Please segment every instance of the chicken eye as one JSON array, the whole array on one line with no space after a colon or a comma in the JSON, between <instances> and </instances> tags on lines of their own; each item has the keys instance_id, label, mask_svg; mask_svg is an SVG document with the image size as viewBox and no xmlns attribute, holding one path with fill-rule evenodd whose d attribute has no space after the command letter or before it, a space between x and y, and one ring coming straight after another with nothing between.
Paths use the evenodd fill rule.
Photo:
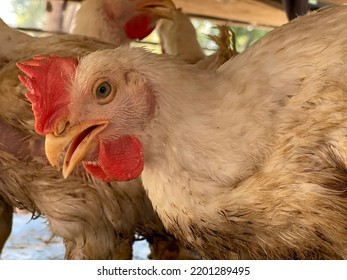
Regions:
<instances>
[{"instance_id":1,"label":"chicken eye","mask_svg":"<svg viewBox=\"0 0 347 280\"><path fill-rule=\"evenodd\" d=\"M100 105L106 104L110 102L114 99L116 92L115 88L113 88L109 82L105 81L105 79L100 80L95 83L93 91L95 97L97 101Z\"/></svg>"},{"instance_id":2,"label":"chicken eye","mask_svg":"<svg viewBox=\"0 0 347 280\"><path fill-rule=\"evenodd\" d=\"M98 99L103 99L109 96L111 92L112 89L110 84L106 82L103 82L97 86L95 94Z\"/></svg>"}]
</instances>

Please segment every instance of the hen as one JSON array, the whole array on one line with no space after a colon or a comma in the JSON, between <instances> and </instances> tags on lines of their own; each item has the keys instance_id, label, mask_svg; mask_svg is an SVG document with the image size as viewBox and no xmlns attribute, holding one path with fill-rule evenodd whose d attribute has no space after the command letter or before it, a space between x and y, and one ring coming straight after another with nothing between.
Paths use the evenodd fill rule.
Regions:
<instances>
[{"instance_id":1,"label":"hen","mask_svg":"<svg viewBox=\"0 0 347 280\"><path fill-rule=\"evenodd\" d=\"M33 104L37 132L46 136L46 155L54 167L62 166L63 175L67 178L80 161L89 173L106 181L134 179L140 175L150 199L167 229L205 258L224 259L347 259L347 147L346 143L347 125L347 5L324 9L306 16L299 17L269 33L247 50L226 63L215 72L204 71L173 58L149 53L141 49L125 47L92 53L77 61L70 58L42 57L18 65L29 77L20 77L31 93L26 94ZM52 85L63 83L58 76L46 75L50 69L59 68L60 63L71 63L74 67L59 70L70 78L70 86L63 89L63 101ZM52 101L47 108L41 106L46 97Z\"/></svg>"},{"instance_id":2,"label":"hen","mask_svg":"<svg viewBox=\"0 0 347 280\"><path fill-rule=\"evenodd\" d=\"M81 35L97 38L103 41L120 45L135 39L142 39L149 35L155 28L157 20L163 17L167 17L166 9L174 9L175 7L171 0L84 0L80 8L77 13L71 28L71 33Z\"/></svg>"},{"instance_id":3,"label":"hen","mask_svg":"<svg viewBox=\"0 0 347 280\"><path fill-rule=\"evenodd\" d=\"M19 71L15 62L28 59L34 55L48 55L52 54L61 55L80 56L99 49L112 48L116 46L82 36L68 35L35 38L10 28L4 23L0 21L0 40L2 44L0 51L0 105L0 127L1 131L0 142L0 249L10 233L11 223L12 207L24 208L30 210L35 215L44 214L48 221L53 234L64 238L67 259L127 259L132 258L132 245L135 231L156 244L160 239L162 247L158 251L156 247L152 252L153 258L192 258L193 254L187 251L171 236L166 233L151 204L146 195L140 180L135 180L121 184L117 183L107 184L94 180L81 169L68 180L64 180L59 172L50 167L45 157L44 150L44 138L37 135L34 130L34 118L30 104L23 94L24 89L17 77Z\"/></svg>"}]
</instances>

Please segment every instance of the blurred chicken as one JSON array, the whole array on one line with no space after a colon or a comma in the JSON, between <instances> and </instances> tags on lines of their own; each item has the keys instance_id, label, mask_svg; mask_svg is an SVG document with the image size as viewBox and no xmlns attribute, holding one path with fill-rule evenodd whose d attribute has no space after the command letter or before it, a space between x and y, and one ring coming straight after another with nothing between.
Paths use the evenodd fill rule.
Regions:
<instances>
[{"instance_id":1,"label":"blurred chicken","mask_svg":"<svg viewBox=\"0 0 347 280\"><path fill-rule=\"evenodd\" d=\"M162 51L164 53L176 56L189 63L194 64L206 57L197 39L197 34L195 28L187 15L183 13L181 9L177 9L175 10L170 10L171 19L161 19L158 23L157 30L160 40Z\"/></svg>"},{"instance_id":2,"label":"blurred chicken","mask_svg":"<svg viewBox=\"0 0 347 280\"><path fill-rule=\"evenodd\" d=\"M215 70L225 62L237 54L235 44L235 37L232 31L226 26L218 26L220 34L219 36L214 36L210 35L209 38L217 44L218 49L213 55L206 56L198 41L196 31L189 17L179 9L169 9L171 10L166 10L168 19L163 18L158 22L157 31L160 39L160 43L162 48L162 52L168 54L173 55L189 63L194 64L203 69Z\"/></svg>"},{"instance_id":3,"label":"blurred chicken","mask_svg":"<svg viewBox=\"0 0 347 280\"><path fill-rule=\"evenodd\" d=\"M157 20L162 17L168 14L162 12L161 8L166 9L174 9L175 7L171 0L84 0L76 15L74 22L71 28L71 33L74 34L84 35L100 39L100 40L118 45L124 44L136 39L142 39L149 35L155 28Z\"/></svg>"},{"instance_id":4,"label":"blurred chicken","mask_svg":"<svg viewBox=\"0 0 347 280\"><path fill-rule=\"evenodd\" d=\"M79 57L96 50L115 47L116 46L85 37L74 35L65 35L40 38L35 38L8 27L5 23L0 21L0 40L2 44L0 51L0 126L1 130L0 141L0 249L10 232L12 212L13 207L28 209L36 215L44 214L48 221L53 234L64 238L67 259L131 259L134 234L137 233L151 240L156 238L165 239L162 243L162 252L152 252L155 256L159 255L164 258L186 258L185 249L181 247L175 239L167 234L152 207L146 195L140 180L136 180L123 184L114 183L106 184L93 179L82 168L69 180L63 180L60 173L49 166L44 153L44 138L36 134L34 130L34 118L30 104L24 96L24 89L17 77L18 73L17 62L36 55L67 55ZM174 246L179 249L173 253L170 248Z\"/></svg>"},{"instance_id":5,"label":"blurred chicken","mask_svg":"<svg viewBox=\"0 0 347 280\"><path fill-rule=\"evenodd\" d=\"M90 54L78 61L65 57L41 57L18 65L28 76L21 78L31 92L26 95L33 102L37 132L46 136L46 154L53 166L60 167L66 178L80 162L89 173L105 181L134 179L140 175L150 199L167 229L205 258L224 259L347 259L347 6L325 8L306 16L299 17L271 32L216 71L205 71L174 58L150 53L138 48L120 47L114 50L104 50ZM65 84L58 73L70 76L70 86L63 88L65 105L57 107L61 103L60 92L55 92L54 85ZM63 70L59 65L72 62L76 68ZM40 105L45 98L51 98L47 110ZM58 68L57 75L46 75L47 69ZM36 79L45 83L35 84Z\"/></svg>"}]
</instances>

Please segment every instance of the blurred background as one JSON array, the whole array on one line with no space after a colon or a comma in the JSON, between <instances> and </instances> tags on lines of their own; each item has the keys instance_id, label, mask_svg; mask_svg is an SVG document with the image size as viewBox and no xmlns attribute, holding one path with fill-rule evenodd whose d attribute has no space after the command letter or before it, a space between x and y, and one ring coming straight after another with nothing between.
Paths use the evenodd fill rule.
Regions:
<instances>
[{"instance_id":1,"label":"blurred background","mask_svg":"<svg viewBox=\"0 0 347 280\"><path fill-rule=\"evenodd\" d=\"M48 2L44 0L1 0L1 6L0 17L10 26L18 28L35 36L45 36L54 33L68 33L74 16L81 5L81 1L59 1L59 0ZM231 26L236 35L236 42L237 50L241 52L265 34L275 26L277 21L274 20L272 25L263 24L262 22L244 22L227 19L214 18L210 16L198 15L192 15L191 18L193 24L196 29L199 42L208 55L218 47L205 35L218 35L218 30L215 24L227 24ZM140 42L136 42L133 44L143 45L156 52L160 52L159 42L159 38L156 32L153 33ZM276 9L269 5L270 10L278 10L282 15L284 21L286 20L284 13L281 9L281 5L279 2Z\"/></svg>"}]
</instances>

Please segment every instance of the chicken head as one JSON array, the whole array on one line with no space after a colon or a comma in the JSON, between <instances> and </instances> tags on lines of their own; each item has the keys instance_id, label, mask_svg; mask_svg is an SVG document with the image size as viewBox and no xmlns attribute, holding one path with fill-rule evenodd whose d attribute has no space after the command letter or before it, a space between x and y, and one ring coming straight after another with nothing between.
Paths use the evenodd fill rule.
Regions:
<instances>
[{"instance_id":1,"label":"chicken head","mask_svg":"<svg viewBox=\"0 0 347 280\"><path fill-rule=\"evenodd\" d=\"M32 60L16 64L27 76L20 76L19 78L29 91L26 96L31 101L36 123L35 129L39 134L46 135L46 155L53 166L63 169L63 174L66 179L81 160L85 169L92 175L104 181L124 181L137 178L142 172L144 164L144 157L142 145L136 136L154 114L155 98L144 77L133 70L119 69L115 72L105 71L97 72L102 74L91 78L84 76L79 76L77 62L74 58L66 57L37 57ZM108 61L107 57L103 57L104 62ZM95 65L90 65L91 72Z\"/></svg>"},{"instance_id":2,"label":"chicken head","mask_svg":"<svg viewBox=\"0 0 347 280\"><path fill-rule=\"evenodd\" d=\"M104 41L118 45L124 44L131 40L142 39L149 35L155 28L157 20L161 18L171 18L171 10L176 9L172 0L85 0L78 11L75 18L70 32L74 34L89 36L97 38Z\"/></svg>"},{"instance_id":3,"label":"chicken head","mask_svg":"<svg viewBox=\"0 0 347 280\"><path fill-rule=\"evenodd\" d=\"M158 19L162 18L171 19L171 11L175 9L174 3L170 0L142 0L136 5L136 9L138 12L136 15L126 22L125 27L125 31L129 39L142 39L149 35L156 27L156 23Z\"/></svg>"}]
</instances>

